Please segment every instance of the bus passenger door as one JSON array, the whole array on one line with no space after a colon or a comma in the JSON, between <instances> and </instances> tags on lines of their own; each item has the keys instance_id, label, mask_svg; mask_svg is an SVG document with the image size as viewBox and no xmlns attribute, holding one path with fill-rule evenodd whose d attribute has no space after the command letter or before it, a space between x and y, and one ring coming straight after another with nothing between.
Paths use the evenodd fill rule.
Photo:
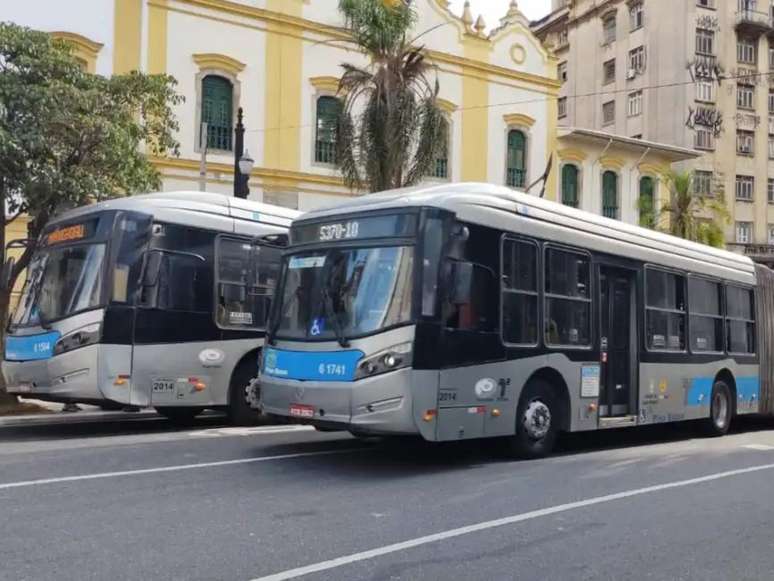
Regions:
<instances>
[{"instance_id":1,"label":"bus passenger door","mask_svg":"<svg viewBox=\"0 0 774 581\"><path fill-rule=\"evenodd\" d=\"M601 377L599 412L600 418L621 418L636 415L637 388L636 333L635 283L636 277L633 271L605 266L601 266L599 276L600 289L599 298Z\"/></svg>"}]
</instances>

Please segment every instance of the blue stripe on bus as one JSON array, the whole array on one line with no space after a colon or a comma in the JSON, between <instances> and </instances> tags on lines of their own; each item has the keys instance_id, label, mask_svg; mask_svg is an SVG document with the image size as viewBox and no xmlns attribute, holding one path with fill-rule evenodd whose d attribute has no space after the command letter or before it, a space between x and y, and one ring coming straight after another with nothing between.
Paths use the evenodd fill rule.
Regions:
<instances>
[{"instance_id":1,"label":"blue stripe on bus","mask_svg":"<svg viewBox=\"0 0 774 581\"><path fill-rule=\"evenodd\" d=\"M6 340L5 359L11 361L18 361L41 360L47 359L53 356L55 345L60 336L60 332L54 331L49 333L26 336L7 336Z\"/></svg>"},{"instance_id":2,"label":"blue stripe on bus","mask_svg":"<svg viewBox=\"0 0 774 581\"><path fill-rule=\"evenodd\" d=\"M710 377L692 378L687 397L687 406L709 406L710 400L714 383L714 379ZM751 376L736 378L737 399L748 402L759 399L760 395L760 382L758 376Z\"/></svg>"},{"instance_id":3,"label":"blue stripe on bus","mask_svg":"<svg viewBox=\"0 0 774 581\"><path fill-rule=\"evenodd\" d=\"M344 381L354 381L358 362L363 358L364 354L358 350L335 351L331 352L304 351L290 351L271 348L265 350L263 358L263 374L277 378L307 381L321 381L325 382Z\"/></svg>"}]
</instances>

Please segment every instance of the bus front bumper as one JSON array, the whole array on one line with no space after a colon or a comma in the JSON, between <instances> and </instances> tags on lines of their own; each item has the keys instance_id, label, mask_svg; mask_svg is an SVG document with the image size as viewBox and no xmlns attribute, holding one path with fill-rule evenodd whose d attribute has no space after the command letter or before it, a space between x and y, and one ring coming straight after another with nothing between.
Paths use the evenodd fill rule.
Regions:
<instances>
[{"instance_id":1,"label":"bus front bumper","mask_svg":"<svg viewBox=\"0 0 774 581\"><path fill-rule=\"evenodd\" d=\"M265 376L261 376L261 406L264 413L299 422L331 428L339 427L359 434L388 435L424 435L422 427L417 424L412 397L413 372L409 367L400 370L352 382L329 382L288 380Z\"/></svg>"}]
</instances>

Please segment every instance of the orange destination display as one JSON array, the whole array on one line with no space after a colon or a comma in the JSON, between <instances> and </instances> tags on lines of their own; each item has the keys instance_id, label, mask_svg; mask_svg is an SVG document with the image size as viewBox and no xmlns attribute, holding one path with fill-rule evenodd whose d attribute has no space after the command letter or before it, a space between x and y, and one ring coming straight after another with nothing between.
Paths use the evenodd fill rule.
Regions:
<instances>
[{"instance_id":1,"label":"orange destination display","mask_svg":"<svg viewBox=\"0 0 774 581\"><path fill-rule=\"evenodd\" d=\"M86 237L86 228L84 224L76 224L55 230L46 236L46 241L47 245L51 245L66 242L79 240Z\"/></svg>"}]
</instances>

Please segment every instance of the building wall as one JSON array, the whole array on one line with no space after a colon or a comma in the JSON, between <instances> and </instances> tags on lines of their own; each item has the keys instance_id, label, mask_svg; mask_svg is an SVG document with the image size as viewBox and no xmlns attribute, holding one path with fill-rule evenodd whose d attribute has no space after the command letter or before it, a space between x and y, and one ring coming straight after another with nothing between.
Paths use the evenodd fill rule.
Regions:
<instances>
[{"instance_id":1,"label":"building wall","mask_svg":"<svg viewBox=\"0 0 774 581\"><path fill-rule=\"evenodd\" d=\"M9 20L46 31L71 31L100 45L95 71L103 74L122 73L135 68L152 73L173 74L186 101L175 109L180 123L181 158L155 160L164 177L164 189L198 188L201 151L197 146L202 77L209 73L221 74L234 82L235 107L243 106L246 130L245 144L256 164L250 182L251 198L307 209L330 204L355 194L346 188L334 167L314 162L315 106L317 96L334 93L343 62L367 66L365 58L345 42L338 28L343 24L331 0L76 0L82 6L33 0L10 6ZM415 3L419 16L415 34L430 31L421 39L438 71L441 101L448 110L452 131L449 156L449 180L478 180L504 184L507 134L509 126L528 132L528 177L541 175L556 144L556 60L531 33L527 19L514 8L491 35L476 27L470 14L460 18L450 13L443 0L419 0ZM233 155L227 152L207 152L206 189L226 193L232 191ZM553 172L550 191L556 190Z\"/></svg>"},{"instance_id":2,"label":"building wall","mask_svg":"<svg viewBox=\"0 0 774 581\"><path fill-rule=\"evenodd\" d=\"M767 190L769 176L774 176L774 163L769 154L769 134L774 135L774 117L768 108L769 82L767 74L774 64L769 62L769 34L774 33L770 0L752 2L754 12L741 16L738 2L731 0L715 0L713 9L698 6L696 1L676 2L641 0L646 22L642 28L632 31L629 22L629 10L636 2L621 0L556 0L552 16L532 25L539 37L555 47L560 63L567 63L567 80L560 90L560 96L567 99L567 115L559 120L560 125L597 129L630 137L641 135L645 139L688 148L697 146L696 130L702 126L695 113L700 109L716 117L714 149L701 149L703 156L678 167L712 172L712 193L725 196L731 220L726 226L727 241L737 242L736 224L743 221L755 224L751 243L774 243L769 233L774 225L774 200L769 201ZM737 106L737 76L751 74L756 86L754 111L740 110ZM753 38L757 45L757 64L749 65L737 62L737 40L743 37ZM706 59L696 53L697 28L713 30L715 39L714 58ZM629 50L639 46L645 47L647 60L645 70L627 79ZM735 199L737 175L754 176L755 187L753 201ZM754 156L741 155L737 150L737 130L752 130L755 135ZM603 17L610 12L616 13L617 31L616 40L608 45L603 42ZM703 77L712 82L714 89L714 103L698 102L696 80ZM628 95L638 90L643 90L643 113L632 118L627 115ZM611 85L602 84L603 64L611 58L616 58L616 79ZM616 102L616 123L604 124L602 117L602 104L611 100ZM757 21L755 28L739 22L751 19Z\"/></svg>"}]
</instances>

